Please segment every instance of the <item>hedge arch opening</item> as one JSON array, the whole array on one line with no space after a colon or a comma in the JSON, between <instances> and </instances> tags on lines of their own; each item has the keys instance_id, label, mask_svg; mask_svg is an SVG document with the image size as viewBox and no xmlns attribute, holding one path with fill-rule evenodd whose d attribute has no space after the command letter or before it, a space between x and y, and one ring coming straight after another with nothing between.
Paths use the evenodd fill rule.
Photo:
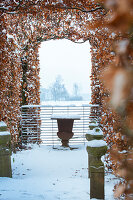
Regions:
<instances>
[{"instance_id":1,"label":"hedge arch opening","mask_svg":"<svg viewBox=\"0 0 133 200\"><path fill-rule=\"evenodd\" d=\"M51 40L46 42L42 42L39 50L40 68L40 96L41 104L46 104L51 102L55 103L55 101L62 101L61 104L73 101L74 104L76 101L80 101L88 103L91 99L90 77L91 71L91 63L90 46L88 41L82 44L76 44L66 39L62 39L60 40Z\"/></svg>"},{"instance_id":2,"label":"hedge arch opening","mask_svg":"<svg viewBox=\"0 0 133 200\"><path fill-rule=\"evenodd\" d=\"M90 5L89 12L81 9L64 9L52 8L54 7L46 8L45 12L38 13L33 11L25 11L20 12L5 13L3 16L3 31L2 31L6 46L6 51L3 50L3 55L4 53L8 63L6 66L5 70L9 71L4 74L2 71L3 80L4 84L2 86L1 98L2 96L1 109L2 107L1 119L6 120L11 130L12 135L16 138L16 135L18 135L18 130L20 114L20 105L35 104L40 104L40 97L39 64L39 57L38 50L40 46L41 42L46 41L53 39L62 39L64 38L72 41L76 43L83 43L88 40L91 44L92 62L92 93L96 93L92 97L92 103L100 104L100 98L95 98L95 96L99 97L99 89L95 89L95 85L99 85L99 80L97 76L99 65L95 66L97 58L96 58L98 42L101 42L98 37L101 37L101 33L104 34L103 31L104 27L100 32L94 26L93 28L93 13L100 22L103 17L105 11L102 6ZM6 84L7 89L6 94L4 88ZM91 29L95 28L95 32Z\"/></svg>"}]
</instances>

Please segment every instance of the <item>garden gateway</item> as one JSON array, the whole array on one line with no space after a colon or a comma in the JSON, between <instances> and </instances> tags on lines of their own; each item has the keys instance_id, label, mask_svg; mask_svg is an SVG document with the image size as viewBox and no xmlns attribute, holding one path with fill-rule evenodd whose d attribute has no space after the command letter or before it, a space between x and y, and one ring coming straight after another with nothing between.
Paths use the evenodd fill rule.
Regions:
<instances>
[{"instance_id":1,"label":"garden gateway","mask_svg":"<svg viewBox=\"0 0 133 200\"><path fill-rule=\"evenodd\" d=\"M130 198L133 193L132 167L133 162L132 155L132 143L133 139L132 134L132 121L133 117L132 110L133 105L132 96L132 50L132 34L130 33L132 29L132 11L133 5L131 0L102 0L74 1L66 0L37 0L29 1L25 0L17 1L2 1L0 4L1 28L1 36L2 56L0 68L1 83L0 88L0 95L1 99L0 106L0 121L6 122L11 134L12 144L17 145L20 139L21 106L30 105L39 105L40 103L39 56L39 49L41 42L53 39L67 39L76 42L81 43L89 40L91 47L92 62L91 81L91 88L92 92L91 101L92 104L98 104L101 108L99 113L100 121L108 147L113 149L111 166L116 173L120 175L127 181L120 186L122 192L116 192L116 196L123 193ZM110 98L112 109L107 103ZM122 173L121 169L125 169L126 175ZM112 46L116 39L117 45ZM104 22L107 18L108 25ZM126 158L123 151L126 150ZM118 155L120 150L121 156ZM108 90L104 87L108 87Z\"/></svg>"}]
</instances>

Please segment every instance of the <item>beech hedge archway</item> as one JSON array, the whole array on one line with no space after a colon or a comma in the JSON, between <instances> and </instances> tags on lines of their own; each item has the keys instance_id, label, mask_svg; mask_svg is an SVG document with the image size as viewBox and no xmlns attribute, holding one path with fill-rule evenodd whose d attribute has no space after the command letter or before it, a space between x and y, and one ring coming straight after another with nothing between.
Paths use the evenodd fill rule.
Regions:
<instances>
[{"instance_id":1,"label":"beech hedge archway","mask_svg":"<svg viewBox=\"0 0 133 200\"><path fill-rule=\"evenodd\" d=\"M99 7L90 8L89 12L80 11L80 9L61 9L53 7L51 3L49 8L45 7L45 12L40 12L33 10L26 11L22 9L23 10L18 11L12 10L14 11L5 12L3 16L3 37L5 37L5 43L7 43L5 54L8 72L8 74L4 73L2 75L4 84L5 80L8 84L3 86L3 91L1 95L3 100L3 104L4 106L2 110L3 112L0 118L10 119L12 115L12 124L14 120L14 128L16 121L16 113L20 114L19 113L19 109L20 105L31 104L40 104L39 86L40 88L39 75L39 59L38 52L39 46L42 41L46 41L52 39L61 39L65 38L73 41L74 42L84 42L87 40L89 40L92 47L92 51L94 50L96 55L98 39L94 36L99 34L87 27L94 23L92 15L95 9L95 15L98 15L97 20L104 17L102 16L105 12L102 7L98 6ZM94 85L98 85L94 67L93 72L92 79L95 79ZM99 95L99 91L96 87L95 94L97 90L97 98ZM97 62L96 71L98 71L99 66ZM32 5L25 5L25 9L27 6L32 8ZM100 103L100 99L95 103ZM14 109L16 112L14 117ZM4 87L6 86L6 93ZM5 58L3 64L5 64ZM97 101L98 98L94 100ZM13 130L14 134L16 132ZM9 113L6 111L9 110ZM10 125L13 127L13 124ZM96 63L94 60L94 64Z\"/></svg>"},{"instance_id":2,"label":"beech hedge archway","mask_svg":"<svg viewBox=\"0 0 133 200\"><path fill-rule=\"evenodd\" d=\"M132 110L133 106L132 89L133 85L132 78L133 73L132 66L132 18L132 9L133 5L132 0L82 0L78 1L62 0L38 0L29 1L25 0L5 1L0 2L1 30L1 36L2 56L0 70L1 83L0 88L0 94L1 98L0 107L0 119L7 123L12 135L12 143L19 142L19 122L21 117L20 106L27 104L39 104L40 100L39 87L40 89L39 72L39 60L38 49L41 42L53 39L61 39L65 38L75 42L81 43L89 40L91 46L92 62L91 83L92 95L91 104L99 104L101 108L101 122L106 140L111 150L112 164L111 166L118 175L125 177L125 183L120 185L121 191L125 193L128 198L133 191L132 169L131 166L133 162L133 152L132 148L133 134L133 114ZM128 153L119 155L119 151L124 150ZM115 196L120 194L118 189ZM112 107L110 107L108 103L110 100ZM123 175L121 169L126 170ZM114 45L114 41L118 42Z\"/></svg>"}]
</instances>

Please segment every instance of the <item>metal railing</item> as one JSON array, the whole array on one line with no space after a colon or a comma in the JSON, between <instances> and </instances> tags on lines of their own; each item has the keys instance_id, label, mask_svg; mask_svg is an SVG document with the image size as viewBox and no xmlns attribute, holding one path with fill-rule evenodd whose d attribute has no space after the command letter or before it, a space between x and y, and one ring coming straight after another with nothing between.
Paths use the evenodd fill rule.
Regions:
<instances>
[{"instance_id":1,"label":"metal railing","mask_svg":"<svg viewBox=\"0 0 133 200\"><path fill-rule=\"evenodd\" d=\"M88 128L90 120L94 119L98 121L99 111L99 106L97 105L88 105L76 106L72 105L66 106L57 106L37 105L26 105L21 107L22 116L21 123L21 138L22 142L27 142L25 143L32 142L38 142L39 144L40 140L43 144L50 145L61 144L60 140L57 136L58 129L56 120L51 120L51 115L56 114L61 114L59 115L65 114L74 115L78 115L80 116L80 120L75 120L74 123L73 129L74 135L72 139L71 138L69 144L81 143L85 143L86 141L85 135L88 130Z\"/></svg>"}]
</instances>

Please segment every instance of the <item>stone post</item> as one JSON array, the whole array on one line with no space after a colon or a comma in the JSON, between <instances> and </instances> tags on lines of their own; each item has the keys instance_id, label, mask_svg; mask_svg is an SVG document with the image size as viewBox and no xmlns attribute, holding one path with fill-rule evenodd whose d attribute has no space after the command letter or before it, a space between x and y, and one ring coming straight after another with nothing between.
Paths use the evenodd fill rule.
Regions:
<instances>
[{"instance_id":1,"label":"stone post","mask_svg":"<svg viewBox=\"0 0 133 200\"><path fill-rule=\"evenodd\" d=\"M102 161L101 162L101 157L106 153L107 149L106 142L102 140L103 138L103 134L101 130L97 125L96 127L96 123L93 122L93 124L90 124L90 129L86 135L86 139L89 141L87 145L88 159L88 176L90 179L90 199L94 198L99 199L104 199L104 165Z\"/></svg>"},{"instance_id":2,"label":"stone post","mask_svg":"<svg viewBox=\"0 0 133 200\"><path fill-rule=\"evenodd\" d=\"M5 123L4 122L0 122L0 177L12 177L11 162L11 147L10 149L11 138L10 134L7 130L7 127Z\"/></svg>"}]
</instances>

